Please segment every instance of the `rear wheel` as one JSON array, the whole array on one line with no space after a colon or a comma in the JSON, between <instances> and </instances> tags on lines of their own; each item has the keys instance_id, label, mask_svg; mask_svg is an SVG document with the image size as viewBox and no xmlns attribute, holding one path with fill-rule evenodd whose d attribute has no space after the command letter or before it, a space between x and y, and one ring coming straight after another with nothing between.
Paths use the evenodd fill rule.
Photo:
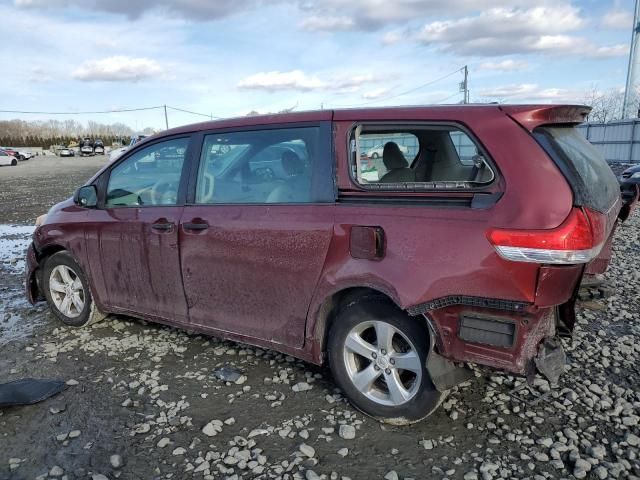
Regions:
<instances>
[{"instance_id":1,"label":"rear wheel","mask_svg":"<svg viewBox=\"0 0 640 480\"><path fill-rule=\"evenodd\" d=\"M380 155L376 152L373 152L371 156L372 159L377 159L379 156Z\"/></svg>"},{"instance_id":2,"label":"rear wheel","mask_svg":"<svg viewBox=\"0 0 640 480\"><path fill-rule=\"evenodd\" d=\"M49 305L54 314L64 323L70 326L81 326L88 325L95 318L93 303L86 276L81 268L71 255L64 251L56 253L47 259L43 271L42 277L44 294Z\"/></svg>"},{"instance_id":3,"label":"rear wheel","mask_svg":"<svg viewBox=\"0 0 640 480\"><path fill-rule=\"evenodd\" d=\"M328 354L332 372L337 383L356 407L365 413L385 422L397 424L414 423L426 417L438 407L444 394L437 391L426 368L429 340L427 328L417 319L412 319L388 301L368 298L350 303L339 312L329 334Z\"/></svg>"}]
</instances>

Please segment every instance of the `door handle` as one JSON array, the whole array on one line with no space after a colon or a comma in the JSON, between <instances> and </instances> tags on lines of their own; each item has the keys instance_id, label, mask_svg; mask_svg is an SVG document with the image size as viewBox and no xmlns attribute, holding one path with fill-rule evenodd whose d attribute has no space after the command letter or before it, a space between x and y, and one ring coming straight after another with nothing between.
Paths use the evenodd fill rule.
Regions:
<instances>
[{"instance_id":1,"label":"door handle","mask_svg":"<svg viewBox=\"0 0 640 480\"><path fill-rule=\"evenodd\" d=\"M175 225L175 223L171 222L158 222L152 224L151 227L153 230L164 231L168 231L172 230Z\"/></svg>"},{"instance_id":2,"label":"door handle","mask_svg":"<svg viewBox=\"0 0 640 480\"><path fill-rule=\"evenodd\" d=\"M209 224L205 221L200 221L202 222L187 222L182 224L184 230L195 231L200 231L205 230L209 228Z\"/></svg>"}]
</instances>

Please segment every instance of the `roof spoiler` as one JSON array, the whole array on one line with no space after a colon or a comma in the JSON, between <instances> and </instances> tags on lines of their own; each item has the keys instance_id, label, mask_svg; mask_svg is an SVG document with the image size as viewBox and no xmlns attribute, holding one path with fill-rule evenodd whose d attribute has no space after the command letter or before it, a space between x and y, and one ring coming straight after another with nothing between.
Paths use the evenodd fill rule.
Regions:
<instances>
[{"instance_id":1,"label":"roof spoiler","mask_svg":"<svg viewBox=\"0 0 640 480\"><path fill-rule=\"evenodd\" d=\"M527 130L531 132L536 128L542 125L551 124L579 124L585 122L592 107L581 105L510 105L498 107L515 121Z\"/></svg>"}]
</instances>

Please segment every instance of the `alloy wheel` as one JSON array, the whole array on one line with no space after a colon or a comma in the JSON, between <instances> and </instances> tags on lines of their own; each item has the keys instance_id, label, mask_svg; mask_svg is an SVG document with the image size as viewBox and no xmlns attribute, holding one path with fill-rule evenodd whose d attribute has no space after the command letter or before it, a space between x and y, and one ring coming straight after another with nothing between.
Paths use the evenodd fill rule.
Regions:
<instances>
[{"instance_id":1,"label":"alloy wheel","mask_svg":"<svg viewBox=\"0 0 640 480\"><path fill-rule=\"evenodd\" d=\"M394 326L384 321L367 321L359 324L350 330L345 340L343 354L343 358L348 376L355 387L367 398L381 405L390 406L399 406L411 400L417 393L420 387L422 378L422 364L418 352L407 336Z\"/></svg>"},{"instance_id":2,"label":"alloy wheel","mask_svg":"<svg viewBox=\"0 0 640 480\"><path fill-rule=\"evenodd\" d=\"M84 288L78 275L69 267L65 265L57 265L51 272L49 280L49 288L52 300L57 309L66 317L73 318L79 317L84 308L86 298Z\"/></svg>"}]
</instances>

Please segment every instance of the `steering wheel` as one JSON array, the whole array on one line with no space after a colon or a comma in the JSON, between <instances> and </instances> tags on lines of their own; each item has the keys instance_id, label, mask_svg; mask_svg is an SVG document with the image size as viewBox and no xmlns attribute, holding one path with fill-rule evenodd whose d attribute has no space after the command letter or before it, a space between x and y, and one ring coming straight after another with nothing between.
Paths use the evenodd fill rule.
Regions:
<instances>
[{"instance_id":1,"label":"steering wheel","mask_svg":"<svg viewBox=\"0 0 640 480\"><path fill-rule=\"evenodd\" d=\"M173 205L177 203L177 188L172 181L160 180L153 185L150 192L151 204L154 205Z\"/></svg>"}]
</instances>

